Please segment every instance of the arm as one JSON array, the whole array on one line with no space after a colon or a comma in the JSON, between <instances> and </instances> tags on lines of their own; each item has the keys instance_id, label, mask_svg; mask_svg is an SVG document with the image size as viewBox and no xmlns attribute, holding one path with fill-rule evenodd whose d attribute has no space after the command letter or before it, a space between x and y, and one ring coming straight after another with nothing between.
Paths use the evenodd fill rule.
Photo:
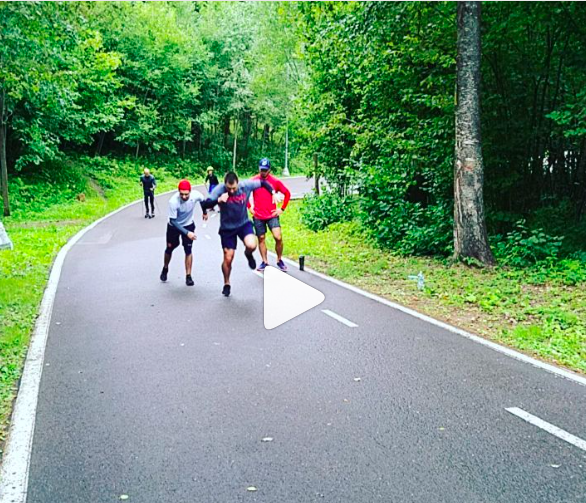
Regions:
<instances>
[{"instance_id":1,"label":"arm","mask_svg":"<svg viewBox=\"0 0 586 503\"><path fill-rule=\"evenodd\" d=\"M280 192L285 195L284 200L280 210L284 211L285 210L289 202L291 197L291 193L289 189L280 181L279 181L276 188L278 192Z\"/></svg>"},{"instance_id":2,"label":"arm","mask_svg":"<svg viewBox=\"0 0 586 503\"><path fill-rule=\"evenodd\" d=\"M261 180L260 182L260 186L271 193L272 194L276 193L275 192L275 190L271 184L264 180Z\"/></svg>"},{"instance_id":3,"label":"arm","mask_svg":"<svg viewBox=\"0 0 586 503\"><path fill-rule=\"evenodd\" d=\"M157 186L156 180L153 176L153 183L152 190L154 193L154 189L155 190Z\"/></svg>"},{"instance_id":4,"label":"arm","mask_svg":"<svg viewBox=\"0 0 586 503\"><path fill-rule=\"evenodd\" d=\"M170 218L169 220L170 224L174 226L177 229L183 234L187 236L189 235L190 231L189 231L184 227L177 223L177 219L175 218Z\"/></svg>"},{"instance_id":5,"label":"arm","mask_svg":"<svg viewBox=\"0 0 586 503\"><path fill-rule=\"evenodd\" d=\"M207 209L213 208L218 202L220 196L225 193L225 184L219 184L212 192L209 197L201 202L202 210Z\"/></svg>"}]
</instances>

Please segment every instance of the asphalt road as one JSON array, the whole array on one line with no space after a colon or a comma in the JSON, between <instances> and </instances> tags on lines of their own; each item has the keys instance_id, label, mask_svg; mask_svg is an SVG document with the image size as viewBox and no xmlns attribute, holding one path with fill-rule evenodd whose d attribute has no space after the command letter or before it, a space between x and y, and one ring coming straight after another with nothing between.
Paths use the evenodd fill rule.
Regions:
<instances>
[{"instance_id":1,"label":"asphalt road","mask_svg":"<svg viewBox=\"0 0 586 503\"><path fill-rule=\"evenodd\" d=\"M137 204L111 217L89 232L68 252L54 305L41 384L28 487L28 503L116 502L125 494L130 502L162 503L197 502L464 502L581 502L586 502L586 452L505 411L516 406L582 439L586 438L586 388L494 351L455 334L306 273L292 269L289 273L326 294L324 304L271 331L263 329L263 281L247 268L240 243L233 271L232 298L222 298L221 251L217 229L219 217L210 218L205 228L198 214L194 255L194 287L185 286L182 247L175 251L166 285L158 281L165 244L165 208L168 195L157 198L160 211L155 220L145 220ZM323 313L326 309L358 325L353 328ZM297 180L293 192L302 193L309 183Z\"/></svg>"}]
</instances>

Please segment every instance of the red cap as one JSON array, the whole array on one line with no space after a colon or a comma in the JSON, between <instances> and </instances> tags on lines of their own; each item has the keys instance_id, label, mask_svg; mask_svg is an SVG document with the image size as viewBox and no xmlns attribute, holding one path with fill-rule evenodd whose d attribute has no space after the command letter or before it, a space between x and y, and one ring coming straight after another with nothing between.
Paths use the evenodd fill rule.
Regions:
<instances>
[{"instance_id":1,"label":"red cap","mask_svg":"<svg viewBox=\"0 0 586 503\"><path fill-rule=\"evenodd\" d=\"M179 190L187 190L191 191L191 186L190 182L186 179L184 179L180 181L178 187Z\"/></svg>"}]
</instances>

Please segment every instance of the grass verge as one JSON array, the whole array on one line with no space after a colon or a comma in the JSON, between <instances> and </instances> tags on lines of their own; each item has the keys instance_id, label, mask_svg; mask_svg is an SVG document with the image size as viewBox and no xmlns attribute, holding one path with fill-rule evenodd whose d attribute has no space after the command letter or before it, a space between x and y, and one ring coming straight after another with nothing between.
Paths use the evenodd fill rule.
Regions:
<instances>
[{"instance_id":1,"label":"grass verge","mask_svg":"<svg viewBox=\"0 0 586 503\"><path fill-rule=\"evenodd\" d=\"M97 219L125 204L141 198L141 191L138 180L142 167L125 165L123 169L110 169L105 176L90 180L84 187L85 202L81 202L71 192L69 200L64 201L62 196L55 196L56 204L48 197L33 198L25 203L21 200L14 205L18 208L12 216L2 220L14 245L14 250L0 252L0 444L5 441L13 402L22 370L30 337L37 317L40 304L54 258L65 243L81 229ZM158 180L158 193L176 188L176 177L161 168L154 171ZM56 186L51 190L63 194L60 186ZM47 193L46 187L39 187L39 193ZM26 188L37 187L33 183ZM102 184L102 177L107 183Z\"/></svg>"}]
</instances>

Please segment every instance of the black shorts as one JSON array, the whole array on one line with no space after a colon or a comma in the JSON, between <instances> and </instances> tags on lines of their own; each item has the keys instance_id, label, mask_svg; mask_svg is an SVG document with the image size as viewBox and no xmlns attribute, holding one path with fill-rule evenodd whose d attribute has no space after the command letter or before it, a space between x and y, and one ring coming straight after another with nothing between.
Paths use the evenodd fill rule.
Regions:
<instances>
[{"instance_id":1,"label":"black shorts","mask_svg":"<svg viewBox=\"0 0 586 503\"><path fill-rule=\"evenodd\" d=\"M237 238L239 238L243 241L246 236L254 233L252 222L248 221L240 227L235 229L227 230L220 230L219 234L221 238L221 242L222 248L236 250L237 246Z\"/></svg>"},{"instance_id":2,"label":"black shorts","mask_svg":"<svg viewBox=\"0 0 586 503\"><path fill-rule=\"evenodd\" d=\"M193 241L183 234L174 226L168 223L167 228L166 236L167 244L166 253L170 253L179 246L179 241L181 236L182 244L186 255L190 255L192 253L192 249ZM189 231L195 232L195 222L184 227Z\"/></svg>"},{"instance_id":3,"label":"black shorts","mask_svg":"<svg viewBox=\"0 0 586 503\"><path fill-rule=\"evenodd\" d=\"M253 218L254 229L257 236L265 235L267 231L267 225L270 230L280 227L280 221L278 216L264 220Z\"/></svg>"}]
</instances>

